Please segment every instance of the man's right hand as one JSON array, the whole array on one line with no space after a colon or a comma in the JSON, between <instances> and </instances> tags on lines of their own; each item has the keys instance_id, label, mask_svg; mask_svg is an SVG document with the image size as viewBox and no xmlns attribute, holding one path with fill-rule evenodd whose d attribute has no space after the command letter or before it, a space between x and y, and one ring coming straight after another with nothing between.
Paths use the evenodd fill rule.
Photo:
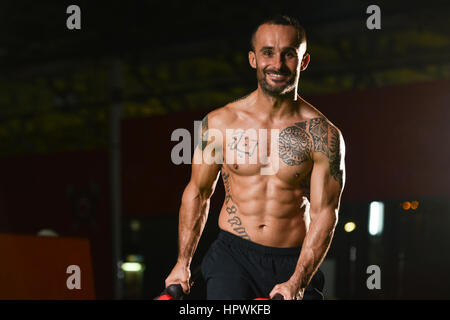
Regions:
<instances>
[{"instance_id":1,"label":"man's right hand","mask_svg":"<svg viewBox=\"0 0 450 320\"><path fill-rule=\"evenodd\" d=\"M190 289L193 284L194 283L190 283L190 280L191 274L189 266L179 263L177 263L167 278L166 277L165 284L166 288L171 285L174 284L179 284L182 286L184 294L188 294L190 293Z\"/></svg>"}]
</instances>

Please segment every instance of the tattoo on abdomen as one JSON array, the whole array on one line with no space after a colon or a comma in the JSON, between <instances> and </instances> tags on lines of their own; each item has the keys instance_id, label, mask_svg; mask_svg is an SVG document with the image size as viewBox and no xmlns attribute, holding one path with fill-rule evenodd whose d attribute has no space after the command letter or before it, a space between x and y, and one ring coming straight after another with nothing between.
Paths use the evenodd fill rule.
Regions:
<instances>
[{"instance_id":1,"label":"tattoo on abdomen","mask_svg":"<svg viewBox=\"0 0 450 320\"><path fill-rule=\"evenodd\" d=\"M245 229L242 225L242 223L240 219L237 215L238 210L236 206L232 202L230 182L229 180L230 174L223 171L222 169L222 176L225 188L226 195L225 198L225 209L230 218L227 221L235 232L237 232L240 237L249 240L251 240Z\"/></svg>"},{"instance_id":2,"label":"tattoo on abdomen","mask_svg":"<svg viewBox=\"0 0 450 320\"><path fill-rule=\"evenodd\" d=\"M296 123L296 126L292 126L285 128L280 132L279 139L279 156L283 162L290 166L299 165L307 160L311 151L311 142L306 131L305 130L306 126L306 122L302 123Z\"/></svg>"}]
</instances>

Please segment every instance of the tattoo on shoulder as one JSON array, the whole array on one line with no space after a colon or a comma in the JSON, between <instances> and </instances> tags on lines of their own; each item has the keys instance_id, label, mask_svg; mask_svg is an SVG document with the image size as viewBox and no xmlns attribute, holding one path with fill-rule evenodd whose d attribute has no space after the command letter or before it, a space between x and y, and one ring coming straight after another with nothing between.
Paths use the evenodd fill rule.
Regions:
<instances>
[{"instance_id":1,"label":"tattoo on shoulder","mask_svg":"<svg viewBox=\"0 0 450 320\"><path fill-rule=\"evenodd\" d=\"M333 177L339 184L342 188L343 182L343 171L340 166L341 166L341 158L340 141L339 132L332 126L330 132L329 152L330 168L330 172Z\"/></svg>"},{"instance_id":2,"label":"tattoo on shoulder","mask_svg":"<svg viewBox=\"0 0 450 320\"><path fill-rule=\"evenodd\" d=\"M308 121L301 121L303 122L299 122L295 123L296 126L304 130L306 130L307 122Z\"/></svg>"},{"instance_id":3,"label":"tattoo on shoulder","mask_svg":"<svg viewBox=\"0 0 450 320\"><path fill-rule=\"evenodd\" d=\"M321 118L315 118L310 120L309 127L309 131L313 139L314 152L322 152L328 156L327 152L328 140L328 123L325 119Z\"/></svg>"},{"instance_id":4,"label":"tattoo on shoulder","mask_svg":"<svg viewBox=\"0 0 450 320\"><path fill-rule=\"evenodd\" d=\"M283 162L290 166L299 165L309 159L311 151L311 140L306 130L306 121L302 122L299 122L292 126L285 128L280 131L279 140L279 156Z\"/></svg>"},{"instance_id":5,"label":"tattoo on shoulder","mask_svg":"<svg viewBox=\"0 0 450 320\"><path fill-rule=\"evenodd\" d=\"M326 155L329 160L330 169L330 173L333 177L340 185L342 188L343 171L340 166L341 164L340 136L338 130L334 127L328 124L326 120L322 118L315 118L310 120L309 125L309 131L313 139L313 146L314 152L321 152Z\"/></svg>"},{"instance_id":6,"label":"tattoo on shoulder","mask_svg":"<svg viewBox=\"0 0 450 320\"><path fill-rule=\"evenodd\" d=\"M201 150L203 151L206 147L208 142L208 115L207 115L203 118L202 122L201 135L201 141L199 141L199 145Z\"/></svg>"}]
</instances>

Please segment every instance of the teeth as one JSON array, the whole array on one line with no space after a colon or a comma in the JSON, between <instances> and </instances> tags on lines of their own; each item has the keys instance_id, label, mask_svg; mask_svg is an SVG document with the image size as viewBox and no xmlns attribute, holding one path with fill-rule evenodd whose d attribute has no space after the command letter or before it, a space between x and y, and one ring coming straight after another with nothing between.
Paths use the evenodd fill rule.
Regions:
<instances>
[{"instance_id":1,"label":"teeth","mask_svg":"<svg viewBox=\"0 0 450 320\"><path fill-rule=\"evenodd\" d=\"M276 78L281 78L285 76L282 75L278 75L270 73L269 74L270 76Z\"/></svg>"}]
</instances>

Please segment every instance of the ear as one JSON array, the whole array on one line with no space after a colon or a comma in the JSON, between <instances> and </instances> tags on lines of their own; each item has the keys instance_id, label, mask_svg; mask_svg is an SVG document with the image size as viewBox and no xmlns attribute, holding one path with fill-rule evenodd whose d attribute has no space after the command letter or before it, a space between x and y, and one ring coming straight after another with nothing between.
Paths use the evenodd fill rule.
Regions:
<instances>
[{"instance_id":1,"label":"ear","mask_svg":"<svg viewBox=\"0 0 450 320\"><path fill-rule=\"evenodd\" d=\"M303 56L302 60L301 65L300 71L304 71L307 67L310 61L310 55L307 53L306 52Z\"/></svg>"},{"instance_id":2,"label":"ear","mask_svg":"<svg viewBox=\"0 0 450 320\"><path fill-rule=\"evenodd\" d=\"M254 51L249 51L248 55L249 61L250 64L253 69L256 69L256 55Z\"/></svg>"}]
</instances>

